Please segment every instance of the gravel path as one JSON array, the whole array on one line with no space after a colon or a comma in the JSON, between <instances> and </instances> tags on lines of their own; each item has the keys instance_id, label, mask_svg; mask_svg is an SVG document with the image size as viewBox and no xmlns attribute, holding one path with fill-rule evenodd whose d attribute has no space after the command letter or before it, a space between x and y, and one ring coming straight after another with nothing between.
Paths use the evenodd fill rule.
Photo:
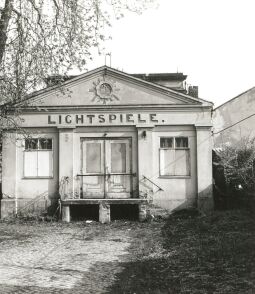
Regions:
<instances>
[{"instance_id":1,"label":"gravel path","mask_svg":"<svg viewBox=\"0 0 255 294\"><path fill-rule=\"evenodd\" d=\"M121 260L129 260L128 248L132 240L130 233L131 229L127 225L114 227L95 223L91 224L79 223L69 224L53 223L49 224L45 223L14 223L10 224L1 222L0 227L0 293L44 293L42 294L51 293L105 293L106 289L114 283L115 275L122 271Z\"/></svg>"}]
</instances>

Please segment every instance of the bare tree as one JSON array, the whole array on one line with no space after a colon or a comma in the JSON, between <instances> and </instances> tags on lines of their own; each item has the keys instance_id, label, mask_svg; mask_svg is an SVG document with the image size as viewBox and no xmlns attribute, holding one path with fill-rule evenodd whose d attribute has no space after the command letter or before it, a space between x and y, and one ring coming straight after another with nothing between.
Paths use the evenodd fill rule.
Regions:
<instances>
[{"instance_id":1,"label":"bare tree","mask_svg":"<svg viewBox=\"0 0 255 294\"><path fill-rule=\"evenodd\" d=\"M86 69L87 61L92 58L91 53L94 47L100 51L101 46L107 37L105 28L110 26L112 17L121 18L124 11L131 11L139 13L149 6L154 3L154 0L0 0L0 120L7 117L8 107L19 101L23 100L25 96L41 87L48 76L57 75L65 75L72 69L77 69L81 71ZM5 106L8 101L9 106Z\"/></svg>"}]
</instances>

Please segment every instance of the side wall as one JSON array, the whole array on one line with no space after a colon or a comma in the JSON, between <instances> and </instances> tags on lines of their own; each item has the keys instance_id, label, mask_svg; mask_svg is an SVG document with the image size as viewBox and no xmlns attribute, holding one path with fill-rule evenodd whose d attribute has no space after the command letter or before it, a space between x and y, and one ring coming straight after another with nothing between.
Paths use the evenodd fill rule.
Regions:
<instances>
[{"instance_id":1,"label":"side wall","mask_svg":"<svg viewBox=\"0 0 255 294\"><path fill-rule=\"evenodd\" d=\"M234 143L239 140L243 137L255 137L255 88L253 88L220 106L213 111L213 119L214 133L216 133L214 137L214 147L220 147L224 144Z\"/></svg>"}]
</instances>

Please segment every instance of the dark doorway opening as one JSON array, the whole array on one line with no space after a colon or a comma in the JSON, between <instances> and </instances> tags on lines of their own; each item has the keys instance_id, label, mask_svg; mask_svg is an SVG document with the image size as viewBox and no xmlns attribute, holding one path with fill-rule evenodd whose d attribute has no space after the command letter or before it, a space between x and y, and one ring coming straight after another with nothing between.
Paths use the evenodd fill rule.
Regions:
<instances>
[{"instance_id":1,"label":"dark doorway opening","mask_svg":"<svg viewBox=\"0 0 255 294\"><path fill-rule=\"evenodd\" d=\"M111 220L124 220L122 219L129 220L138 220L139 218L139 208L137 204L112 204L114 205L110 205Z\"/></svg>"},{"instance_id":2,"label":"dark doorway opening","mask_svg":"<svg viewBox=\"0 0 255 294\"><path fill-rule=\"evenodd\" d=\"M78 221L88 220L99 221L99 205L92 204L88 204L86 205L71 205L70 208L71 220Z\"/></svg>"}]
</instances>

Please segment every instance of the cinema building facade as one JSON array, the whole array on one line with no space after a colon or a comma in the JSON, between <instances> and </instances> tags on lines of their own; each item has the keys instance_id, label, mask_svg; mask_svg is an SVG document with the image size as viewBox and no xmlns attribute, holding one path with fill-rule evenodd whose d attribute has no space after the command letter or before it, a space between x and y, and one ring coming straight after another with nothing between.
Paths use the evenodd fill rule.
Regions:
<instances>
[{"instance_id":1,"label":"cinema building facade","mask_svg":"<svg viewBox=\"0 0 255 294\"><path fill-rule=\"evenodd\" d=\"M71 221L75 207L90 205L98 207L100 222L110 222L111 209L116 205L137 205L141 221L146 217L146 209L148 202L168 210L196 207L203 210L212 209L211 115L212 103L182 93L185 76L181 74L130 75L105 66L65 81L61 87L53 85L33 95L21 105L21 128L19 132L11 131L5 132L3 142L3 160L1 218L26 209L26 207L49 206L57 202L61 202L62 220Z\"/></svg>"}]
</instances>

